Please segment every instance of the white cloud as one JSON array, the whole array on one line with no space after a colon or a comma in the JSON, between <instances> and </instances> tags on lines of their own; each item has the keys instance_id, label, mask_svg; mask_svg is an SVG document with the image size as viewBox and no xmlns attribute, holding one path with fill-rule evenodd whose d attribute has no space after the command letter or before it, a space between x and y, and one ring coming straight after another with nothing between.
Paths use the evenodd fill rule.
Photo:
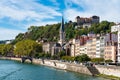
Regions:
<instances>
[{"instance_id":1,"label":"white cloud","mask_svg":"<svg viewBox=\"0 0 120 80\"><path fill-rule=\"evenodd\" d=\"M18 34L23 32L24 31L10 29L4 28L0 28L0 40L6 40L15 39L16 35L18 35Z\"/></svg>"},{"instance_id":2,"label":"white cloud","mask_svg":"<svg viewBox=\"0 0 120 80\"><path fill-rule=\"evenodd\" d=\"M73 3L71 4L76 4L78 6L83 8L83 10L75 9L71 7L66 9L65 12L67 18L71 20L73 20L76 18L72 16L78 16L78 15L82 17L82 16L86 16L87 17L91 15L92 17L92 15L96 15L100 16L101 20L105 20L119 22L120 20L120 14L119 16L120 11L119 9L120 7L119 2L120 4L120 0L69 0L69 2Z\"/></svg>"},{"instance_id":3,"label":"white cloud","mask_svg":"<svg viewBox=\"0 0 120 80\"><path fill-rule=\"evenodd\" d=\"M61 5L56 1L58 0L48 0L51 2L56 6L57 6Z\"/></svg>"},{"instance_id":4,"label":"white cloud","mask_svg":"<svg viewBox=\"0 0 120 80\"><path fill-rule=\"evenodd\" d=\"M42 20L46 18L50 18L50 19L55 17L56 16L60 16L61 14L52 7L43 5L43 4L38 3L33 0L0 0L0 18L6 18L6 17L11 19L14 20L22 21L23 20L34 20L38 21Z\"/></svg>"}]
</instances>

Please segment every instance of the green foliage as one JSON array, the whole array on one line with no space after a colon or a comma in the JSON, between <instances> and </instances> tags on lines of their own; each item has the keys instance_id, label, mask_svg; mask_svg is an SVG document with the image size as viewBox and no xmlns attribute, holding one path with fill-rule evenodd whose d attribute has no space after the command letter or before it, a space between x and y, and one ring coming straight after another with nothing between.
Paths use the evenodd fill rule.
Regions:
<instances>
[{"instance_id":1,"label":"green foliage","mask_svg":"<svg viewBox=\"0 0 120 80\"><path fill-rule=\"evenodd\" d=\"M7 56L8 53L12 53L13 51L13 45L9 44L0 44L0 54L6 56Z\"/></svg>"},{"instance_id":2,"label":"green foliage","mask_svg":"<svg viewBox=\"0 0 120 80\"><path fill-rule=\"evenodd\" d=\"M67 61L74 61L74 57L68 56L64 56L60 59Z\"/></svg>"},{"instance_id":3,"label":"green foliage","mask_svg":"<svg viewBox=\"0 0 120 80\"><path fill-rule=\"evenodd\" d=\"M42 45L36 43L35 41L31 40L23 40L21 41L17 43L16 43L14 51L15 55L22 56L28 56L32 57L37 53L42 52Z\"/></svg>"},{"instance_id":4,"label":"green foliage","mask_svg":"<svg viewBox=\"0 0 120 80\"><path fill-rule=\"evenodd\" d=\"M59 39L59 32L60 26L61 24L59 23L57 24L55 24L43 26L31 26L26 33L23 34L23 33L18 34L13 42L13 44L14 44L22 40L28 39L35 40L39 39L40 38L47 38L49 42L50 41L58 41ZM65 23L65 36L67 41L71 39L77 37L75 36L85 35L89 33L90 32L94 32L95 34L102 33L100 32L105 33L106 33L110 32L112 24L113 26L114 24L113 22L103 21L100 23L96 24L92 24L90 28L84 28L80 27L82 28L75 29L75 27L77 24L75 22L71 23Z\"/></svg>"},{"instance_id":5,"label":"green foliage","mask_svg":"<svg viewBox=\"0 0 120 80\"><path fill-rule=\"evenodd\" d=\"M35 53L35 58L45 58L50 59L51 58L51 54L49 53L37 53L36 55Z\"/></svg>"},{"instance_id":6,"label":"green foliage","mask_svg":"<svg viewBox=\"0 0 120 80\"><path fill-rule=\"evenodd\" d=\"M97 63L104 62L104 58L95 58L91 59L91 61Z\"/></svg>"},{"instance_id":7,"label":"green foliage","mask_svg":"<svg viewBox=\"0 0 120 80\"><path fill-rule=\"evenodd\" d=\"M65 53L65 51L60 51L57 55L61 60L62 56L63 56L67 55Z\"/></svg>"},{"instance_id":8,"label":"green foliage","mask_svg":"<svg viewBox=\"0 0 120 80\"><path fill-rule=\"evenodd\" d=\"M109 59L110 60L105 60L106 63L110 63L113 62L113 61Z\"/></svg>"},{"instance_id":9,"label":"green foliage","mask_svg":"<svg viewBox=\"0 0 120 80\"><path fill-rule=\"evenodd\" d=\"M90 58L85 54L83 54L75 57L75 61L82 62L90 61Z\"/></svg>"},{"instance_id":10,"label":"green foliage","mask_svg":"<svg viewBox=\"0 0 120 80\"><path fill-rule=\"evenodd\" d=\"M56 60L58 59L58 56L57 55L53 55L52 57L51 55L51 59Z\"/></svg>"}]
</instances>

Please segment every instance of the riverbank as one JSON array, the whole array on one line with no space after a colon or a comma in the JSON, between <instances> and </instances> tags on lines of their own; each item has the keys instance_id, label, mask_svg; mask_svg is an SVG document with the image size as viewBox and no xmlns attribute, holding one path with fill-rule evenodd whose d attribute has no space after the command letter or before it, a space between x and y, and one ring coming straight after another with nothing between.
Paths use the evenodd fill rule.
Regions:
<instances>
[{"instance_id":1,"label":"riverbank","mask_svg":"<svg viewBox=\"0 0 120 80\"><path fill-rule=\"evenodd\" d=\"M33 59L32 62L34 64L42 65L56 68L60 69L65 70L76 72L89 75L95 75L96 73L95 74L90 71L89 68L84 65L77 64L65 62L61 62L57 60L47 60L37 59ZM21 61L21 58L16 58L10 57L12 58L6 57L1 57L1 59L7 59L12 60ZM27 59L26 62L30 63L29 59L28 61ZM91 67L91 69L92 69L92 68ZM94 71L93 70L93 72L94 72Z\"/></svg>"},{"instance_id":2,"label":"riverbank","mask_svg":"<svg viewBox=\"0 0 120 80\"><path fill-rule=\"evenodd\" d=\"M108 76L115 76L116 76L118 80L120 80L119 76L120 78L120 67L114 66L115 67L111 66L107 66L95 65L95 67L88 67L84 65L80 64L71 63L58 61L59 60L47 60L37 59L33 59L32 63L33 61L33 65L34 64L42 65L56 68L64 70L67 70L80 73L90 75L96 75L96 74L101 76L100 74L108 75L107 76L106 78L112 79L110 78L115 79L115 77L113 78ZM21 58L7 58L9 57L5 58L7 57L3 57L0 59L7 59L12 60L21 61ZM30 63L29 59L28 61L27 59L26 62ZM102 76L102 77L106 77L104 76Z\"/></svg>"}]
</instances>

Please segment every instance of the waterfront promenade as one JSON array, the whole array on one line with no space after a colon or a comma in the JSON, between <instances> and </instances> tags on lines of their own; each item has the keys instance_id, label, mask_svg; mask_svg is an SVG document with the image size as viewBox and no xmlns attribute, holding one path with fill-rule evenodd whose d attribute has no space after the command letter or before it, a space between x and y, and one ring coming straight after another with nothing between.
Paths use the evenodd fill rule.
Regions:
<instances>
[{"instance_id":1,"label":"waterfront promenade","mask_svg":"<svg viewBox=\"0 0 120 80\"><path fill-rule=\"evenodd\" d=\"M33 63L36 64L41 65L48 66L60 69L72 71L85 74L90 75L103 74L108 75L112 75L118 77L120 77L120 67L116 66L111 66L97 65L89 67L81 64L77 64L68 62L63 62L56 60L47 60L37 59L33 59ZM21 58L14 58L10 57L12 58L8 57L1 57L1 59L7 59L12 60L21 61ZM25 61L30 63L30 61L28 60Z\"/></svg>"}]
</instances>

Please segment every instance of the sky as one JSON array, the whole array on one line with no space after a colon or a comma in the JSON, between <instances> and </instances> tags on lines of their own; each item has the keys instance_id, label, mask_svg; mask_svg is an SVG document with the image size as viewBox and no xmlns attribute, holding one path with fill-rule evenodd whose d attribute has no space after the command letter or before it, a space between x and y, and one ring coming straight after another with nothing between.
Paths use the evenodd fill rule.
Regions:
<instances>
[{"instance_id":1,"label":"sky","mask_svg":"<svg viewBox=\"0 0 120 80\"><path fill-rule=\"evenodd\" d=\"M18 33L22 33L26 32L29 27L34 25L35 26L39 26L49 24L54 24L60 22L61 22L61 16L63 15L66 22L70 20L75 21L75 17L77 16L84 17L90 17L94 15L100 16L100 19L101 21L104 20L116 22L120 22L120 0L0 0L0 40L7 40L14 39L16 35L20 34Z\"/></svg>"}]
</instances>

